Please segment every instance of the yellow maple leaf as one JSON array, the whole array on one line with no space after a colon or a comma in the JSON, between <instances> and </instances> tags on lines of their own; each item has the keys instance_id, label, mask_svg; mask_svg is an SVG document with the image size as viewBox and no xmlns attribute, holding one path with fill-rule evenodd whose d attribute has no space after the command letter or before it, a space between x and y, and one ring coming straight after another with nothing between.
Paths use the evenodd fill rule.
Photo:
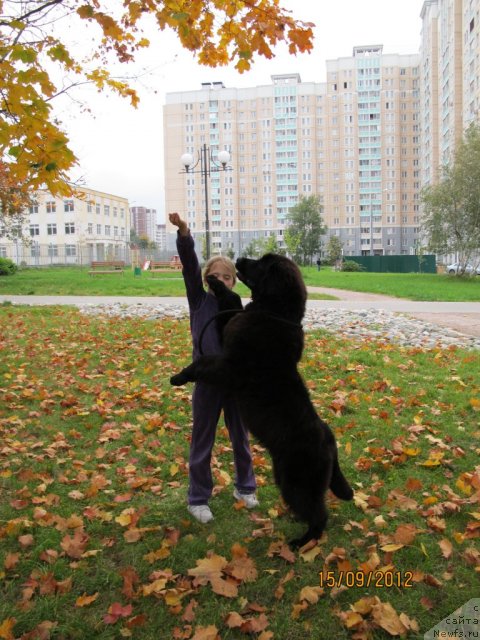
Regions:
<instances>
[{"instance_id":1,"label":"yellow maple leaf","mask_svg":"<svg viewBox=\"0 0 480 640\"><path fill-rule=\"evenodd\" d=\"M14 640L14 635L12 631L14 626L16 622L16 618L6 618L0 625L0 638L3 640Z\"/></svg>"},{"instance_id":2,"label":"yellow maple leaf","mask_svg":"<svg viewBox=\"0 0 480 640\"><path fill-rule=\"evenodd\" d=\"M470 401L469 401L472 408L476 411L480 411L480 398L470 398Z\"/></svg>"},{"instance_id":3,"label":"yellow maple leaf","mask_svg":"<svg viewBox=\"0 0 480 640\"><path fill-rule=\"evenodd\" d=\"M115 518L115 522L116 522L122 526L129 526L132 522L132 509L123 511L120 515Z\"/></svg>"},{"instance_id":4,"label":"yellow maple leaf","mask_svg":"<svg viewBox=\"0 0 480 640\"><path fill-rule=\"evenodd\" d=\"M385 552L394 552L404 547L404 544L398 544L390 543L392 544L387 544L382 546L381 549Z\"/></svg>"},{"instance_id":5,"label":"yellow maple leaf","mask_svg":"<svg viewBox=\"0 0 480 640\"><path fill-rule=\"evenodd\" d=\"M346 616L345 615L344 623L347 628L350 629L356 626L357 626L363 622L363 618L359 613L355 612L348 612Z\"/></svg>"},{"instance_id":6,"label":"yellow maple leaf","mask_svg":"<svg viewBox=\"0 0 480 640\"><path fill-rule=\"evenodd\" d=\"M78 607L83 607L87 606L91 604L98 598L99 594L97 591L96 593L89 596L85 593L78 597L75 602L75 606Z\"/></svg>"},{"instance_id":7,"label":"yellow maple leaf","mask_svg":"<svg viewBox=\"0 0 480 640\"><path fill-rule=\"evenodd\" d=\"M421 465L419 466L430 467L435 467L440 465L441 464L440 460L436 459L429 459L425 461L417 464Z\"/></svg>"}]
</instances>

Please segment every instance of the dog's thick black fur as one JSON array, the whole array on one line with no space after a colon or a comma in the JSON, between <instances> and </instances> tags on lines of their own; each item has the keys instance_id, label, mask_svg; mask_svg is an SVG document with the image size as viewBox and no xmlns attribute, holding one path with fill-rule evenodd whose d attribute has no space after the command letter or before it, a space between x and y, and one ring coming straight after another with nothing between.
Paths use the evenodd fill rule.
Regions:
<instances>
[{"instance_id":1,"label":"dog's thick black fur","mask_svg":"<svg viewBox=\"0 0 480 640\"><path fill-rule=\"evenodd\" d=\"M244 309L227 321L223 329L223 354L216 356L202 356L170 379L172 384L177 385L199 380L219 386L236 397L243 422L248 429L270 453L273 464L274 478L286 503L298 518L308 523L308 529L303 536L290 542L293 547L302 546L312 539L319 539L326 525L328 515L325 503L325 493L329 487L338 498L350 500L354 494L339 466L335 438L329 426L317 415L297 367L303 351L304 335L301 324L306 304L306 290L299 268L288 258L274 254L268 254L257 260L241 258L236 261L237 277L251 289L252 300ZM220 309L239 308L239 297L213 276L208 282L218 299Z\"/></svg>"}]
</instances>

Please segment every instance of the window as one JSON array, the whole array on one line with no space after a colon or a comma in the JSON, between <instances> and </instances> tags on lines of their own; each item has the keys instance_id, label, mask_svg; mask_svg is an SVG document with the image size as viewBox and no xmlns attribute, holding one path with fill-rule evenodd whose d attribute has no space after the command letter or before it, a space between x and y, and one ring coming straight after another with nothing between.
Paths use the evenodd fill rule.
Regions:
<instances>
[{"instance_id":1,"label":"window","mask_svg":"<svg viewBox=\"0 0 480 640\"><path fill-rule=\"evenodd\" d=\"M101 208L100 203L96 203L95 207L96 209L96 214L99 215L101 211Z\"/></svg>"},{"instance_id":2,"label":"window","mask_svg":"<svg viewBox=\"0 0 480 640\"><path fill-rule=\"evenodd\" d=\"M97 224L96 227L96 233L99 235L101 235L102 231L102 226L99 224Z\"/></svg>"},{"instance_id":3,"label":"window","mask_svg":"<svg viewBox=\"0 0 480 640\"><path fill-rule=\"evenodd\" d=\"M32 214L38 213L38 203L35 203L29 207L29 213Z\"/></svg>"},{"instance_id":4,"label":"window","mask_svg":"<svg viewBox=\"0 0 480 640\"><path fill-rule=\"evenodd\" d=\"M46 212L48 213L52 213L56 212L56 202L54 201L48 201L44 204L46 204Z\"/></svg>"},{"instance_id":5,"label":"window","mask_svg":"<svg viewBox=\"0 0 480 640\"><path fill-rule=\"evenodd\" d=\"M76 255L76 245L72 244L66 244L65 247L65 255L68 257L75 257Z\"/></svg>"},{"instance_id":6,"label":"window","mask_svg":"<svg viewBox=\"0 0 480 640\"><path fill-rule=\"evenodd\" d=\"M74 201L71 199L64 201L64 212L70 212L74 211Z\"/></svg>"},{"instance_id":7,"label":"window","mask_svg":"<svg viewBox=\"0 0 480 640\"><path fill-rule=\"evenodd\" d=\"M30 233L30 236L34 237L35 236L39 236L39 225L37 224L31 224L29 229Z\"/></svg>"},{"instance_id":8,"label":"window","mask_svg":"<svg viewBox=\"0 0 480 640\"><path fill-rule=\"evenodd\" d=\"M57 227L56 223L50 223L48 224L47 225L47 235L56 235L57 233Z\"/></svg>"},{"instance_id":9,"label":"window","mask_svg":"<svg viewBox=\"0 0 480 640\"><path fill-rule=\"evenodd\" d=\"M48 256L51 257L57 257L58 255L58 246L56 245L50 244L48 248Z\"/></svg>"},{"instance_id":10,"label":"window","mask_svg":"<svg viewBox=\"0 0 480 640\"><path fill-rule=\"evenodd\" d=\"M87 229L87 233L90 235L94 234L93 233L93 223L88 223Z\"/></svg>"},{"instance_id":11,"label":"window","mask_svg":"<svg viewBox=\"0 0 480 640\"><path fill-rule=\"evenodd\" d=\"M111 226L109 225L105 225L105 234L106 236L110 236L111 234Z\"/></svg>"},{"instance_id":12,"label":"window","mask_svg":"<svg viewBox=\"0 0 480 640\"><path fill-rule=\"evenodd\" d=\"M104 214L107 216L111 215L110 214L110 206L108 205L104 205Z\"/></svg>"},{"instance_id":13,"label":"window","mask_svg":"<svg viewBox=\"0 0 480 640\"><path fill-rule=\"evenodd\" d=\"M69 223L65 223L65 234L67 235L76 233L75 232L75 224L72 222L67 222Z\"/></svg>"}]
</instances>

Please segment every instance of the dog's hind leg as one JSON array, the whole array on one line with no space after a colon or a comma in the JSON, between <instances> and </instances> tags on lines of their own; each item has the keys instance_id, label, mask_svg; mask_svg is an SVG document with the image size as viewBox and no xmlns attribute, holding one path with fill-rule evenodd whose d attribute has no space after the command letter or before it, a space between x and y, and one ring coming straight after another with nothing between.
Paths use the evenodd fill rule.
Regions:
<instances>
[{"instance_id":1,"label":"dog's hind leg","mask_svg":"<svg viewBox=\"0 0 480 640\"><path fill-rule=\"evenodd\" d=\"M340 468L337 455L335 455L330 483L330 488L334 495L341 499L346 500L351 500L354 494L352 489L342 472Z\"/></svg>"},{"instance_id":2,"label":"dog's hind leg","mask_svg":"<svg viewBox=\"0 0 480 640\"><path fill-rule=\"evenodd\" d=\"M314 487L307 479L307 487L305 482L283 482L280 488L283 499L290 508L293 514L302 521L308 523L308 529L303 536L289 541L290 548L298 548L304 545L312 539L320 539L327 523L328 517L328 513L324 496L326 488L319 486Z\"/></svg>"},{"instance_id":3,"label":"dog's hind leg","mask_svg":"<svg viewBox=\"0 0 480 640\"><path fill-rule=\"evenodd\" d=\"M290 540L288 544L293 549L297 549L303 546L312 539L320 540L327 523L328 517L328 513L323 500L317 506L314 520L309 519L308 523L309 525L308 529L302 537Z\"/></svg>"}]
</instances>

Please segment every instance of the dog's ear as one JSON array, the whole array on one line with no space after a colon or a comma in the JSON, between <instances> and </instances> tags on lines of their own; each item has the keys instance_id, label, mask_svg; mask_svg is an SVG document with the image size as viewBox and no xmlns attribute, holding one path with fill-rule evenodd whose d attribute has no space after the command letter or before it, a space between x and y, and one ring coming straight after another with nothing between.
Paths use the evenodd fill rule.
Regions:
<instances>
[{"instance_id":1,"label":"dog's ear","mask_svg":"<svg viewBox=\"0 0 480 640\"><path fill-rule=\"evenodd\" d=\"M282 256L274 256L275 260L269 260L266 265L265 275L262 279L260 296L271 309L293 317L297 320L302 318L305 310L307 295L306 288L300 271L296 264L290 260Z\"/></svg>"},{"instance_id":2,"label":"dog's ear","mask_svg":"<svg viewBox=\"0 0 480 640\"><path fill-rule=\"evenodd\" d=\"M269 290L274 290L286 295L290 291L303 291L305 289L302 276L296 264L290 260L284 258L271 261L267 268L264 281Z\"/></svg>"}]
</instances>

